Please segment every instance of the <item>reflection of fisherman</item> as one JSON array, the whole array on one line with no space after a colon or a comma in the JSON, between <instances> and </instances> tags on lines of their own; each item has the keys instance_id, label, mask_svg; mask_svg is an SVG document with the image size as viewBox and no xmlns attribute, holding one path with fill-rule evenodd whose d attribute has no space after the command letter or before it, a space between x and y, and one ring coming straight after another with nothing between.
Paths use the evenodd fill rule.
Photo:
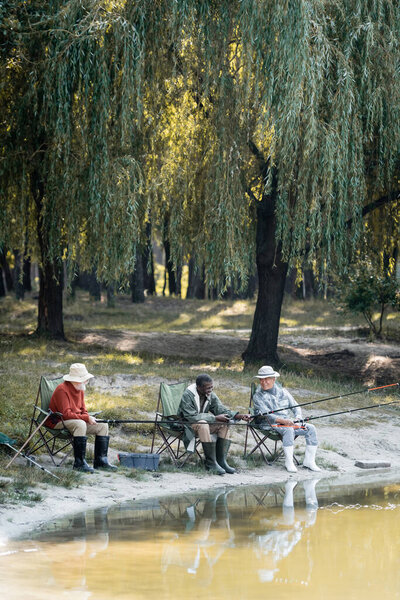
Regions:
<instances>
[{"instance_id":1,"label":"reflection of fisherman","mask_svg":"<svg viewBox=\"0 0 400 600\"><path fill-rule=\"evenodd\" d=\"M195 436L199 438L202 443L205 457L205 468L220 475L235 473L234 469L227 464L226 457L231 443L228 437L229 419L244 420L249 420L251 416L240 414L236 411L232 411L225 407L213 391L213 381L208 374L201 374L196 378L196 383L189 386L183 394L177 414L185 421L190 423L190 427L185 427L184 444L189 451L194 451ZM213 433L217 434L217 442L213 442L211 437Z\"/></svg>"},{"instance_id":2,"label":"reflection of fisherman","mask_svg":"<svg viewBox=\"0 0 400 600\"><path fill-rule=\"evenodd\" d=\"M227 549L232 545L234 535L230 525L229 514L226 499L229 492L220 491L215 495L206 498L200 515L196 514L199 506L198 500L194 505L189 506L186 510L189 519L186 525L185 539L177 539L178 544L171 543L165 549L163 555L163 569L167 570L171 565L178 565L185 568L186 572L191 575L195 575L201 579L202 583L211 582L213 574L213 568ZM184 547L184 554L179 550Z\"/></svg>"},{"instance_id":3,"label":"reflection of fisherman","mask_svg":"<svg viewBox=\"0 0 400 600\"><path fill-rule=\"evenodd\" d=\"M298 436L306 436L306 448L303 466L313 471L321 471L315 462L315 458L318 441L315 427L307 423L302 426L296 426L292 418L298 420L302 418L301 409L288 391L274 382L279 375L271 366L262 366L256 376L260 383L253 397L253 403L255 415L265 415L264 419L256 420L258 429L267 431L272 430L278 432L282 437L283 448L285 455L285 466L288 472L296 472L297 469L293 461L293 449L294 439ZM267 414L275 410L290 407L286 410L280 410L275 414Z\"/></svg>"},{"instance_id":4,"label":"reflection of fisherman","mask_svg":"<svg viewBox=\"0 0 400 600\"><path fill-rule=\"evenodd\" d=\"M282 516L273 520L272 524L272 529L264 535L257 536L257 540L256 551L264 556L268 556L271 562L268 569L260 569L258 572L259 577L262 582L271 581L275 578L275 573L279 570L277 566L280 561L289 555L301 539L302 535L303 529L315 525L318 506L318 501L316 496L315 487L318 479L313 480L304 480L303 485L305 494L306 510L301 512L297 510L295 515L293 496L293 491L298 482L291 480L287 481L285 485L285 493L282 510Z\"/></svg>"}]
</instances>

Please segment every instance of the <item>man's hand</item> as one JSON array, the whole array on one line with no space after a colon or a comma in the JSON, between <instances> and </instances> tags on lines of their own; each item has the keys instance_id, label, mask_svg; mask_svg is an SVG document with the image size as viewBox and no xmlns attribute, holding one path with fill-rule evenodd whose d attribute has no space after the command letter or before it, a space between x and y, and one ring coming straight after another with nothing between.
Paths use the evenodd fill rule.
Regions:
<instances>
[{"instance_id":1,"label":"man's hand","mask_svg":"<svg viewBox=\"0 0 400 600\"><path fill-rule=\"evenodd\" d=\"M236 414L234 418L236 419L234 420L243 420L248 422L249 421L253 418L252 415L248 414Z\"/></svg>"},{"instance_id":2,"label":"man's hand","mask_svg":"<svg viewBox=\"0 0 400 600\"><path fill-rule=\"evenodd\" d=\"M95 417L94 417L90 415L89 416L89 424L95 424L97 422Z\"/></svg>"},{"instance_id":3,"label":"man's hand","mask_svg":"<svg viewBox=\"0 0 400 600\"><path fill-rule=\"evenodd\" d=\"M220 414L215 416L216 421L221 422L229 422L229 416L226 414Z\"/></svg>"},{"instance_id":4,"label":"man's hand","mask_svg":"<svg viewBox=\"0 0 400 600\"><path fill-rule=\"evenodd\" d=\"M276 418L276 424L280 425L289 426L293 426L294 424L295 423L291 420L289 419L279 418L280 417Z\"/></svg>"}]
</instances>

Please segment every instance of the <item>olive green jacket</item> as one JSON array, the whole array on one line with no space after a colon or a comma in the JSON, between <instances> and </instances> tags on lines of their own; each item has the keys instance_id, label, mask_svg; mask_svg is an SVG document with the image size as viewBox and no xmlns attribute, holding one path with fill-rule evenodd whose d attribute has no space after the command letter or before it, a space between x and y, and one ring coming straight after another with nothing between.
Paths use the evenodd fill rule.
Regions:
<instances>
[{"instance_id":1,"label":"olive green jacket","mask_svg":"<svg viewBox=\"0 0 400 600\"><path fill-rule=\"evenodd\" d=\"M217 395L213 392L208 396L201 413L200 410L200 398L195 384L191 384L185 391L181 399L178 411L178 416L189 424L194 424L200 421L204 421L210 424L217 422L215 416L221 414L227 414L230 418L234 418L238 411L233 411L224 406L219 399ZM184 435L183 439L186 449L190 452L194 452L194 433L189 425L184 425Z\"/></svg>"}]
</instances>

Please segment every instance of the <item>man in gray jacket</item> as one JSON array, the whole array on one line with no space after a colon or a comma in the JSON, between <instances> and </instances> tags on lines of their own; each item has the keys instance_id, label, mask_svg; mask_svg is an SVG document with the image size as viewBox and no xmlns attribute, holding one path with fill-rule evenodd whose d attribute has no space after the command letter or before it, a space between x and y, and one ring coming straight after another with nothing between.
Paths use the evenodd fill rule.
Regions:
<instances>
[{"instance_id":1,"label":"man in gray jacket","mask_svg":"<svg viewBox=\"0 0 400 600\"><path fill-rule=\"evenodd\" d=\"M230 444L228 437L229 423L230 419L250 421L250 415L240 414L236 411L232 411L223 405L213 390L213 379L207 374L201 374L196 379L196 383L189 386L183 394L178 411L178 417L187 422L190 427L185 427L184 443L188 451L194 451L195 437L200 439L204 452L206 469L220 475L236 473L234 469L227 464L226 458ZM217 442L212 441L211 434L217 434Z\"/></svg>"},{"instance_id":2,"label":"man in gray jacket","mask_svg":"<svg viewBox=\"0 0 400 600\"><path fill-rule=\"evenodd\" d=\"M255 377L260 381L253 398L254 413L256 417L256 422L259 429L267 431L271 429L281 434L285 459L285 466L288 472L296 472L297 469L293 461L293 451L294 439L298 436L304 436L306 441L306 448L303 466L313 471L321 471L315 462L316 451L318 443L316 429L312 424L297 425L294 421L302 421L302 411L288 390L276 383L276 378L280 376L271 366L262 366Z\"/></svg>"}]
</instances>

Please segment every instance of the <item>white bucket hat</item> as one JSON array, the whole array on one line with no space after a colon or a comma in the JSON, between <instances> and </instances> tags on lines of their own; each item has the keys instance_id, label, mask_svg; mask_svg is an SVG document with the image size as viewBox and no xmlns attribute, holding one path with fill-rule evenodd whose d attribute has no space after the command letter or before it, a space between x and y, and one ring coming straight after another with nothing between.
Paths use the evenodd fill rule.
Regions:
<instances>
[{"instance_id":1,"label":"white bucket hat","mask_svg":"<svg viewBox=\"0 0 400 600\"><path fill-rule=\"evenodd\" d=\"M254 377L260 378L275 377L279 377L280 375L278 372L274 371L274 369L270 366L262 366L258 371L257 375Z\"/></svg>"},{"instance_id":2,"label":"white bucket hat","mask_svg":"<svg viewBox=\"0 0 400 600\"><path fill-rule=\"evenodd\" d=\"M94 375L90 374L87 370L84 364L80 363L75 363L70 366L70 370L69 374L63 376L63 379L66 381L81 383L85 382L90 379L94 377Z\"/></svg>"}]
</instances>

